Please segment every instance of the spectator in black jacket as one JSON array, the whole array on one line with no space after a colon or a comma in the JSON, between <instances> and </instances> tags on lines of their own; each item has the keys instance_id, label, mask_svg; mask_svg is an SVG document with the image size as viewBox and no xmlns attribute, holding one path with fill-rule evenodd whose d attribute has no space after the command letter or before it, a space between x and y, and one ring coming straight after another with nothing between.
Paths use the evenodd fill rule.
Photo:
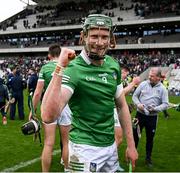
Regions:
<instances>
[{"instance_id":1,"label":"spectator in black jacket","mask_svg":"<svg viewBox=\"0 0 180 173\"><path fill-rule=\"evenodd\" d=\"M3 85L3 80L4 79L0 78L0 109L2 116L2 121L4 125L7 124L6 111L5 113L6 100L9 100L8 91L8 89L6 85L4 83Z\"/></svg>"},{"instance_id":2,"label":"spectator in black jacket","mask_svg":"<svg viewBox=\"0 0 180 173\"><path fill-rule=\"evenodd\" d=\"M38 79L38 76L35 69L33 67L29 70L28 75L29 73L28 77L27 86L29 94L32 93L32 95L33 95L36 88L37 83ZM30 107L29 96L28 98L28 103L29 109Z\"/></svg>"},{"instance_id":3,"label":"spectator in black jacket","mask_svg":"<svg viewBox=\"0 0 180 173\"><path fill-rule=\"evenodd\" d=\"M11 72L8 76L8 85L10 92L12 96L15 100L15 102L11 104L10 109L10 119L13 120L15 119L16 107L17 102L18 104L18 110L19 118L20 120L24 120L24 106L23 89L27 88L26 87L26 83L23 79L20 73L20 71L18 67L17 66L13 66L11 70L12 70L12 74Z\"/></svg>"},{"instance_id":4,"label":"spectator in black jacket","mask_svg":"<svg viewBox=\"0 0 180 173\"><path fill-rule=\"evenodd\" d=\"M34 90L35 91L38 79L38 76L35 69L33 68L32 67L29 71L28 75L29 73L29 75L27 83L28 92L30 93L33 92L34 94Z\"/></svg>"}]
</instances>

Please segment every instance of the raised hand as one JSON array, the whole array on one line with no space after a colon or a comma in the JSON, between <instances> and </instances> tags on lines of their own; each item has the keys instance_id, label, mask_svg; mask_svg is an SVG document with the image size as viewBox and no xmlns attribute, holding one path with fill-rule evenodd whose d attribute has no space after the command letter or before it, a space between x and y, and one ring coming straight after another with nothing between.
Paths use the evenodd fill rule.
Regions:
<instances>
[{"instance_id":1,"label":"raised hand","mask_svg":"<svg viewBox=\"0 0 180 173\"><path fill-rule=\"evenodd\" d=\"M61 52L58 60L59 65L63 66L61 67L66 67L72 59L74 59L76 55L74 50L66 48L61 48Z\"/></svg>"}]
</instances>

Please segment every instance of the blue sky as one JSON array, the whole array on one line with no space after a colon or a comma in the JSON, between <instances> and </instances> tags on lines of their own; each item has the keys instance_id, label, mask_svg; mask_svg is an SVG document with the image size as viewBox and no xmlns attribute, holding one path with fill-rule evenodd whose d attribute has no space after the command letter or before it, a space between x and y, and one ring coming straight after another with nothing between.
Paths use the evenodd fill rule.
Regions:
<instances>
[{"instance_id":1,"label":"blue sky","mask_svg":"<svg viewBox=\"0 0 180 173\"><path fill-rule=\"evenodd\" d=\"M1 0L0 1L2 1L0 7L0 22L17 13L22 10L26 7L26 3L25 5L26 2L27 4L28 0ZM30 0L29 1L29 3L32 4L34 3ZM24 1L25 3L21 2Z\"/></svg>"}]
</instances>

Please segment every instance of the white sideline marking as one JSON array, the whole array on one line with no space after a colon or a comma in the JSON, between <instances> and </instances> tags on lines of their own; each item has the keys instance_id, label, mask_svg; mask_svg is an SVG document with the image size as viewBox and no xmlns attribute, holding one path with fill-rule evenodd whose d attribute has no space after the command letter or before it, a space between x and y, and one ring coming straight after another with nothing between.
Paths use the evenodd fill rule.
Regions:
<instances>
[{"instance_id":1,"label":"white sideline marking","mask_svg":"<svg viewBox=\"0 0 180 173\"><path fill-rule=\"evenodd\" d=\"M6 169L0 171L1 172L14 172L19 169L25 167L34 163L40 160L42 158L40 157L24 162L21 162L18 164L10 168L6 168ZM55 150L53 153L53 155L59 154L61 151L62 150Z\"/></svg>"}]
</instances>

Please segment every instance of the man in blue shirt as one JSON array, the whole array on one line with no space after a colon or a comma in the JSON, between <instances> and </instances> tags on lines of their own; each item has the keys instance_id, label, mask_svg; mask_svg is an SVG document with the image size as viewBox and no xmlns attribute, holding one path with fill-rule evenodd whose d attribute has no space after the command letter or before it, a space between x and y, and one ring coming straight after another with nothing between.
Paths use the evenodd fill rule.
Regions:
<instances>
[{"instance_id":1,"label":"man in blue shirt","mask_svg":"<svg viewBox=\"0 0 180 173\"><path fill-rule=\"evenodd\" d=\"M137 118L139 122L140 129L141 133L144 126L146 130L146 159L145 161L148 166L152 166L151 154L152 152L154 135L155 135L157 120L157 113L167 109L168 107L168 94L166 89L161 82L161 72L160 68L155 67L157 68L151 68L149 74L149 80L147 80L141 83L135 91L132 98L134 103L137 107L137 111L136 118ZM134 132L134 137L136 148L138 145L138 140L139 142L138 134Z\"/></svg>"}]
</instances>

